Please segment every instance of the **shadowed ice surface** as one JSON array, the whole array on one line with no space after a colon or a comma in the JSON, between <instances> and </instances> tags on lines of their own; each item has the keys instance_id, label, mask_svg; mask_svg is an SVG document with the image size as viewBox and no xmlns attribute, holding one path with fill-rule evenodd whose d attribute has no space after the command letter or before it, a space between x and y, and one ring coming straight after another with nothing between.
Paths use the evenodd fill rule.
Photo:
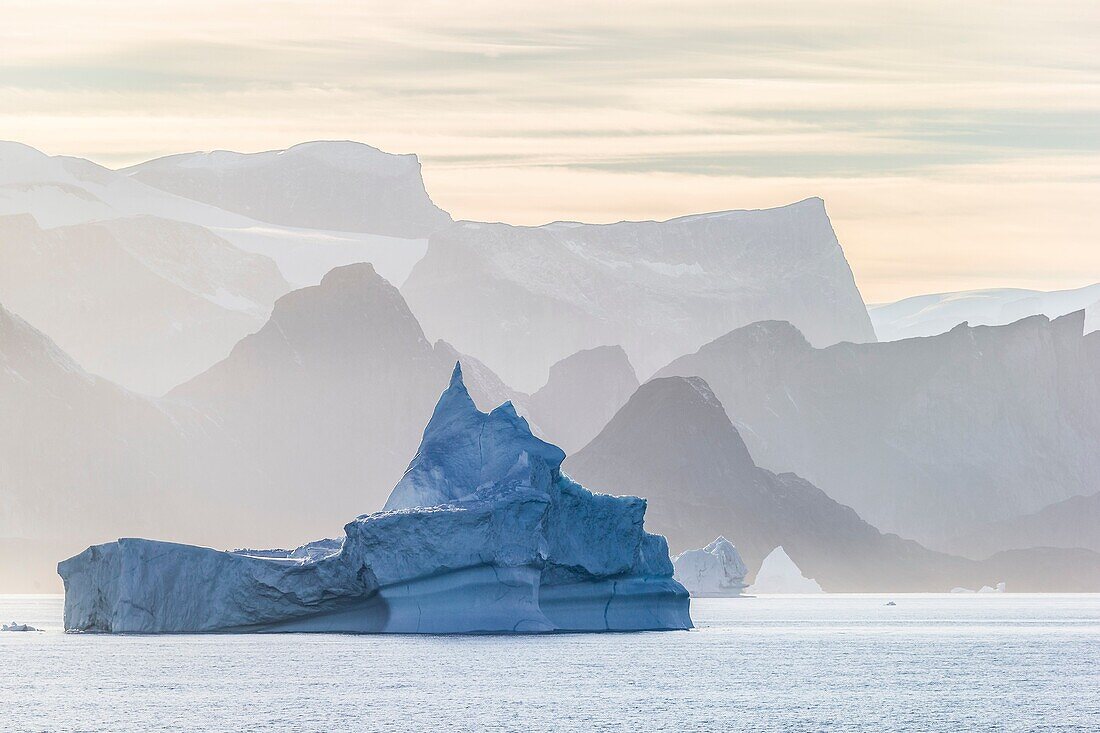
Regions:
<instances>
[{"instance_id":1,"label":"shadowed ice surface","mask_svg":"<svg viewBox=\"0 0 1100 733\"><path fill-rule=\"evenodd\" d=\"M329 731L352 730L753 730L776 731L863 730L946 731L969 730L1098 730L1100 715L1100 595L906 595L763 596L755 599L692 599L696 631L629 634L581 634L543 637L282 635L112 636L61 634L62 596L0 596L0 618L47 629L44 633L0 634L0 730L36 731L275 730Z\"/></svg>"}]
</instances>

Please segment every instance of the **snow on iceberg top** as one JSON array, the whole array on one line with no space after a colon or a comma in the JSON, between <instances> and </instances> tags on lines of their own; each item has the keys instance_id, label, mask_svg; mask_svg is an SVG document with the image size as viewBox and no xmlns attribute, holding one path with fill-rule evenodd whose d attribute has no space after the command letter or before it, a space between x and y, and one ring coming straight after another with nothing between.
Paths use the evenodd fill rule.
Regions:
<instances>
[{"instance_id":1,"label":"snow on iceberg top","mask_svg":"<svg viewBox=\"0 0 1100 733\"><path fill-rule=\"evenodd\" d=\"M389 497L383 510L390 511L487 499L521 489L547 491L566 456L561 449L534 436L526 420L517 414L511 402L506 402L488 413L478 410L464 384L460 364L456 362L449 386L442 394L426 427L418 453Z\"/></svg>"},{"instance_id":2,"label":"snow on iceberg top","mask_svg":"<svg viewBox=\"0 0 1100 733\"><path fill-rule=\"evenodd\" d=\"M719 536L704 548L685 551L674 559L675 576L689 591L693 596L704 597L710 596L725 597L734 597L739 595L746 586L744 582L748 569L735 546L723 536Z\"/></svg>"},{"instance_id":3,"label":"snow on iceberg top","mask_svg":"<svg viewBox=\"0 0 1100 733\"><path fill-rule=\"evenodd\" d=\"M703 549L703 551L719 558L730 572L734 574L739 574L742 578L748 573L748 569L734 544L724 537L720 535Z\"/></svg>"}]
</instances>

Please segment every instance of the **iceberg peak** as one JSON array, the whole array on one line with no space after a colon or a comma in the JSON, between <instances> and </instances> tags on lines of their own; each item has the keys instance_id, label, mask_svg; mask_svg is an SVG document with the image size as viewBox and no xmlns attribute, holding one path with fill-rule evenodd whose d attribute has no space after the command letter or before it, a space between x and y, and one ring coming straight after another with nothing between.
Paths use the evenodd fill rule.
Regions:
<instances>
[{"instance_id":1,"label":"iceberg peak","mask_svg":"<svg viewBox=\"0 0 1100 733\"><path fill-rule=\"evenodd\" d=\"M518 414L511 402L506 402L489 413L479 411L463 383L460 363L456 363L449 386L442 394L425 429L420 448L386 503L385 510L390 511L474 501L524 489L547 493L553 480L558 476L565 454L561 449L534 436L527 421Z\"/></svg>"},{"instance_id":2,"label":"iceberg peak","mask_svg":"<svg viewBox=\"0 0 1100 733\"><path fill-rule=\"evenodd\" d=\"M461 365L460 361L456 360L455 365L450 380L448 389L458 388L466 392L466 390L463 380Z\"/></svg>"},{"instance_id":3,"label":"iceberg peak","mask_svg":"<svg viewBox=\"0 0 1100 733\"><path fill-rule=\"evenodd\" d=\"M424 432L425 441L433 428L438 432L447 421L459 417L466 417L479 412L464 382L460 361L456 361L448 386L441 395L434 409L433 414Z\"/></svg>"}]
</instances>

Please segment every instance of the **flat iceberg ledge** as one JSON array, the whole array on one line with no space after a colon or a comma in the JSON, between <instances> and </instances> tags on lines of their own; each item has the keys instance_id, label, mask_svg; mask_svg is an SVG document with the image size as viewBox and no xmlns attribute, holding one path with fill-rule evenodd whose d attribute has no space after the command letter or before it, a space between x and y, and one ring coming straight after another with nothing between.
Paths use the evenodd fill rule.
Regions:
<instances>
[{"instance_id":1,"label":"flat iceberg ledge","mask_svg":"<svg viewBox=\"0 0 1100 733\"><path fill-rule=\"evenodd\" d=\"M531 435L527 422L508 403L482 414L469 398L458 365L426 428L421 447L381 513L361 516L346 525L343 540L321 540L293 550L220 550L144 539L124 539L91 547L57 566L65 585L65 630L116 633L288 632L385 633L531 633L692 629L687 591L675 580L665 538L644 532L645 500L594 494L561 472L562 450Z\"/></svg>"}]
</instances>

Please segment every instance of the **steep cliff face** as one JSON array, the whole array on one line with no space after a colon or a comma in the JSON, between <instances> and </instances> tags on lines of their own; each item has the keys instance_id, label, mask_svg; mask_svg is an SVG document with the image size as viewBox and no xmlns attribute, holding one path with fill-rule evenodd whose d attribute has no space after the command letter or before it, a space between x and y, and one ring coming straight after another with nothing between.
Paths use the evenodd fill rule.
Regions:
<instances>
[{"instance_id":1,"label":"steep cliff face","mask_svg":"<svg viewBox=\"0 0 1100 733\"><path fill-rule=\"evenodd\" d=\"M417 264L402 290L427 332L451 340L458 349L482 359L517 389L533 390L545 382L550 365L582 349L620 343L641 375L648 375L668 361L736 327L767 318L781 318L798 324L816 345L874 340L874 333L853 278L820 199L811 199L776 209L703 214L662 222L626 222L608 225L556 223L537 228L460 221L431 235L427 256Z\"/></svg>"},{"instance_id":2,"label":"steep cliff face","mask_svg":"<svg viewBox=\"0 0 1100 733\"><path fill-rule=\"evenodd\" d=\"M765 322L739 329L668 365L660 374L704 377L727 408L757 463L770 469L794 471L883 530L895 532L934 546L993 521L1028 513L1075 495L1095 493L1100 479L1100 351L1095 333L1083 337L1081 312L1050 321L1040 315L1000 327L958 327L940 336L874 344L843 344L816 349L789 323Z\"/></svg>"}]
</instances>

